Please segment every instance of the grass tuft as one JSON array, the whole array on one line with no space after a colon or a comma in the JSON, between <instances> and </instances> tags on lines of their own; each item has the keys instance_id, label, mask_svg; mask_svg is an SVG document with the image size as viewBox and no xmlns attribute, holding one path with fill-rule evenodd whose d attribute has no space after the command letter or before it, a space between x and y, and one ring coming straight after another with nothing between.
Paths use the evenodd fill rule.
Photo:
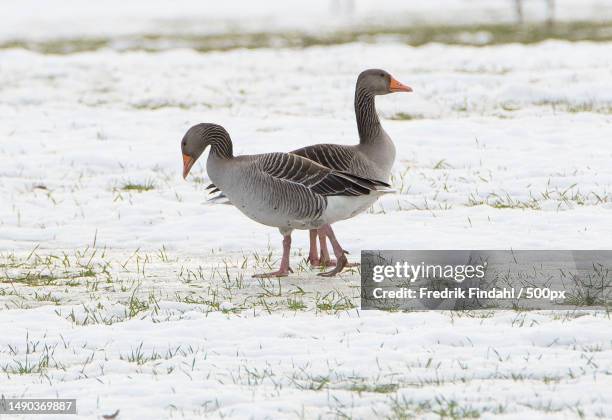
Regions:
<instances>
[{"instance_id":1,"label":"grass tuft","mask_svg":"<svg viewBox=\"0 0 612 420\"><path fill-rule=\"evenodd\" d=\"M128 191L145 192L155 189L155 185L153 181L149 180L148 180L143 183L138 183L128 182L123 185L121 189L124 191Z\"/></svg>"},{"instance_id":2,"label":"grass tuft","mask_svg":"<svg viewBox=\"0 0 612 420\"><path fill-rule=\"evenodd\" d=\"M412 120L416 120L425 118L424 115L420 114L414 114L403 112L398 112L389 117L390 120L403 121Z\"/></svg>"}]
</instances>

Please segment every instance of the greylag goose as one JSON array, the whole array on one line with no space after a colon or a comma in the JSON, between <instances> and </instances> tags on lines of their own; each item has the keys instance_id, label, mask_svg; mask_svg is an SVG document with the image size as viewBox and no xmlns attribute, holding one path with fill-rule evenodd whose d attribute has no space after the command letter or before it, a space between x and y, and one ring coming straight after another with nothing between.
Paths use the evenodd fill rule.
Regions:
<instances>
[{"instance_id":1,"label":"greylag goose","mask_svg":"<svg viewBox=\"0 0 612 420\"><path fill-rule=\"evenodd\" d=\"M202 123L191 127L180 142L183 158L183 178L187 177L192 167L208 146L212 147L205 165L210 179L242 213L253 220L268 226L277 227L283 236L283 253L279 270L269 273L259 274L254 277L286 276L290 272L289 257L292 229L320 229L329 237L336 258L341 258L344 252L329 225L350 216L349 211L371 201L370 196L376 196L389 191L386 183L330 169L311 160L294 154L280 153L234 156L230 136L224 128L218 125ZM320 275L336 275L336 269Z\"/></svg>"},{"instance_id":2,"label":"greylag goose","mask_svg":"<svg viewBox=\"0 0 612 420\"><path fill-rule=\"evenodd\" d=\"M356 84L354 105L359 138L359 145L318 144L295 150L290 153L305 157L334 170L346 172L367 178L388 181L395 158L395 148L391 139L382 127L375 108L375 96L384 95L395 92L412 92L412 88L402 84L392 77L388 72L378 69L370 69L362 72L358 77ZM310 248L308 260L313 265L329 265L334 262L330 260L325 238L327 232L332 230L329 226L324 229L310 231ZM377 199L377 195L371 195L359 203L353 202L354 206L350 211L351 217L369 208ZM336 263L336 268L340 270L349 263L344 255ZM320 258L317 254L317 235L319 239L321 251Z\"/></svg>"}]
</instances>

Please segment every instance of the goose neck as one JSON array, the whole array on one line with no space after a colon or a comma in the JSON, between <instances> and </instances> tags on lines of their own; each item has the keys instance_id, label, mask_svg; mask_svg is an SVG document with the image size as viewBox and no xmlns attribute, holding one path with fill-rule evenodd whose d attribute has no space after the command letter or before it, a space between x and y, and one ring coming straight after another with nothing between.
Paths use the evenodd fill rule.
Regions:
<instances>
[{"instance_id":1,"label":"goose neck","mask_svg":"<svg viewBox=\"0 0 612 420\"><path fill-rule=\"evenodd\" d=\"M375 96L363 88L357 87L355 94L355 112L359 135L361 144L369 143L375 140L380 133L381 127L375 106Z\"/></svg>"},{"instance_id":2,"label":"goose neck","mask_svg":"<svg viewBox=\"0 0 612 420\"><path fill-rule=\"evenodd\" d=\"M210 142L211 150L211 155L216 158L223 159L229 159L233 158L233 146L230 138L225 136L213 137Z\"/></svg>"}]
</instances>

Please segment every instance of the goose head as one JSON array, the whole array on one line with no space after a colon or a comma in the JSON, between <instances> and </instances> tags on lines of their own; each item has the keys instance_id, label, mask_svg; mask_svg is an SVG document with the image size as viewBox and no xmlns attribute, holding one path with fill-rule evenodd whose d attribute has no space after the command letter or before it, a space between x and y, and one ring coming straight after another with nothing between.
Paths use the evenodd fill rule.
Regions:
<instances>
[{"instance_id":1,"label":"goose head","mask_svg":"<svg viewBox=\"0 0 612 420\"><path fill-rule=\"evenodd\" d=\"M220 125L209 123L201 123L191 127L186 133L181 141L181 149L183 157L183 178L186 178L194 164L203 153L208 146L215 147L222 143L226 143L231 142L228 132Z\"/></svg>"},{"instance_id":2,"label":"goose head","mask_svg":"<svg viewBox=\"0 0 612 420\"><path fill-rule=\"evenodd\" d=\"M412 88L401 83L394 78L387 72L385 70L377 69L364 70L358 77L357 84L357 91L362 89L373 95L383 95L396 92L412 92Z\"/></svg>"}]
</instances>

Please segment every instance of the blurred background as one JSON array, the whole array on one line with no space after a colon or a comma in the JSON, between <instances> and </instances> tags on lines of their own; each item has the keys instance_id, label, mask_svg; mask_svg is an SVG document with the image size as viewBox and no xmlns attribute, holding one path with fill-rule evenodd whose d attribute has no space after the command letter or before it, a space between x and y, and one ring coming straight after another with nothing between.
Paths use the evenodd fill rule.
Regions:
<instances>
[{"instance_id":1,"label":"blurred background","mask_svg":"<svg viewBox=\"0 0 612 420\"><path fill-rule=\"evenodd\" d=\"M325 45L358 41L366 42L399 41L412 45L419 45L430 42L476 45L516 42L532 43L551 38L573 40L607 40L612 38L612 0L446 0L424 1L380 0L330 0L290 1L276 0L255 2L245 0L205 1L192 0L168 1L157 0L143 1L110 0L101 2L91 2L72 0L25 0L0 2L0 48L24 47L43 52L61 53L90 50L107 47L119 50L161 50L177 47L187 47L202 51L217 49Z\"/></svg>"}]
</instances>

